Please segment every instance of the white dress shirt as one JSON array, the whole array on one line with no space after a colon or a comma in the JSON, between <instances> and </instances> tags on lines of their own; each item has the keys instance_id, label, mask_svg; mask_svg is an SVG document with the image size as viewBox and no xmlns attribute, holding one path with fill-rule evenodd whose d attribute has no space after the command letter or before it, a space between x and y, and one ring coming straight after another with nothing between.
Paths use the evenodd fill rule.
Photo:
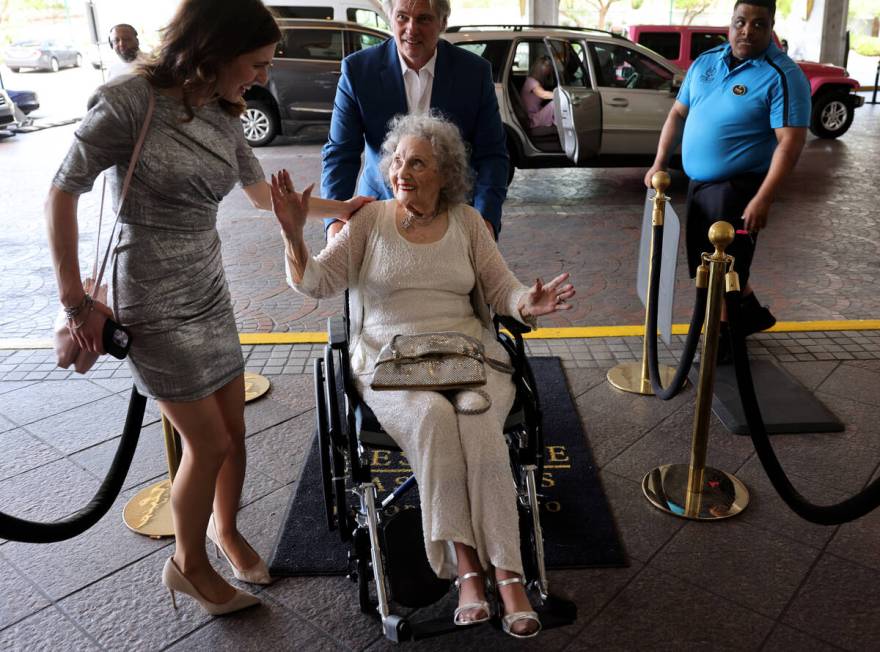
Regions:
<instances>
[{"instance_id":1,"label":"white dress shirt","mask_svg":"<svg viewBox=\"0 0 880 652\"><path fill-rule=\"evenodd\" d=\"M428 62L417 72L409 68L399 51L398 52L404 83L407 101L408 112L412 114L417 113L428 113L430 105L437 52L435 48L434 53Z\"/></svg>"}]
</instances>

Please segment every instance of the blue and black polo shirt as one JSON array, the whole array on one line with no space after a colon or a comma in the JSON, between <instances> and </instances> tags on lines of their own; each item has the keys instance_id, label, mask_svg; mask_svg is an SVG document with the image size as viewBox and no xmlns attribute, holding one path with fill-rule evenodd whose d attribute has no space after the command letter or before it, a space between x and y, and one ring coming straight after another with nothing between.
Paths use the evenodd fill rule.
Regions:
<instances>
[{"instance_id":1,"label":"blue and black polo shirt","mask_svg":"<svg viewBox=\"0 0 880 652\"><path fill-rule=\"evenodd\" d=\"M730 71L731 47L728 43L709 50L697 58L689 69L677 99L689 108L683 135L682 154L685 171L691 179L704 182L718 181L746 173L764 173L768 170L777 142L774 129L784 127L808 127L810 118L811 102L809 81L797 65L772 42L766 51L757 57L745 60Z\"/></svg>"}]
</instances>

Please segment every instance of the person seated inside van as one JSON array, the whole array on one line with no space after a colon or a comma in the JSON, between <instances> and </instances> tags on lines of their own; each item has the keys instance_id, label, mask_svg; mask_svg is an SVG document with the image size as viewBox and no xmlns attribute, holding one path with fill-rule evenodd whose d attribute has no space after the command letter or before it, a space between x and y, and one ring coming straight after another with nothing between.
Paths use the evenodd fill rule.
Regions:
<instances>
[{"instance_id":1,"label":"person seated inside van","mask_svg":"<svg viewBox=\"0 0 880 652\"><path fill-rule=\"evenodd\" d=\"M553 92L545 89L544 85L550 78L552 64L548 56L543 55L536 58L532 65L528 76L523 84L520 95L529 117L529 128L555 126Z\"/></svg>"}]
</instances>

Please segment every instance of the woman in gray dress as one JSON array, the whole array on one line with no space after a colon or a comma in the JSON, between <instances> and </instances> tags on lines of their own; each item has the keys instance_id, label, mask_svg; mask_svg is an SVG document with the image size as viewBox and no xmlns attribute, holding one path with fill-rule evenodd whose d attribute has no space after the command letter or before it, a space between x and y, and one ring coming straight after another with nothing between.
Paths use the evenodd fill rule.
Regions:
<instances>
[{"instance_id":1,"label":"woman in gray dress","mask_svg":"<svg viewBox=\"0 0 880 652\"><path fill-rule=\"evenodd\" d=\"M205 551L205 531L230 563L236 579L262 584L270 581L266 565L237 530L236 517L245 473L243 360L222 261L216 222L218 203L238 182L255 207L271 211L270 190L260 165L245 142L239 118L244 108L243 93L254 83L266 84L275 46L282 36L272 16L259 0L184 0L164 33L158 53L135 74L118 78L97 90L75 135L75 141L53 181L46 207L50 243L62 304L74 315L68 326L81 348L102 353L101 332L110 309L84 294L77 252L77 204L79 195L90 190L99 172L108 169L116 200L152 95L156 104L120 217L111 279L113 315L133 336L128 360L139 391L155 399L184 439L183 457L171 491L177 550L164 566L163 581L170 590L191 594L210 614L228 613L260 602L254 595L233 588L212 568ZM349 202L311 201L315 217L348 215L365 201L355 198Z\"/></svg>"}]
</instances>

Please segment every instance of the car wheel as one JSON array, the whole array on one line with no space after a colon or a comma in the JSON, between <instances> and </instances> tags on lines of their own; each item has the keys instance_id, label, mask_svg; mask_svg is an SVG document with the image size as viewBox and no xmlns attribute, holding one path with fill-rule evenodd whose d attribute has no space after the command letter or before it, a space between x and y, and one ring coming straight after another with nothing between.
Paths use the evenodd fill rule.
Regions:
<instances>
[{"instance_id":1,"label":"car wheel","mask_svg":"<svg viewBox=\"0 0 880 652\"><path fill-rule=\"evenodd\" d=\"M840 137L850 128L854 115L854 109L853 104L847 93L835 91L820 95L813 104L810 128L813 134L820 138L826 138L831 139Z\"/></svg>"},{"instance_id":2,"label":"car wheel","mask_svg":"<svg viewBox=\"0 0 880 652\"><path fill-rule=\"evenodd\" d=\"M14 73L18 73L20 70L20 68L18 67L9 67L9 70Z\"/></svg>"},{"instance_id":3,"label":"car wheel","mask_svg":"<svg viewBox=\"0 0 880 652\"><path fill-rule=\"evenodd\" d=\"M81 54L77 53L75 58L74 67L81 67L82 63L82 58Z\"/></svg>"},{"instance_id":4,"label":"car wheel","mask_svg":"<svg viewBox=\"0 0 880 652\"><path fill-rule=\"evenodd\" d=\"M50 68L52 72L58 72L60 68L59 62L58 62L57 58L53 57L51 60L50 64Z\"/></svg>"},{"instance_id":5,"label":"car wheel","mask_svg":"<svg viewBox=\"0 0 880 652\"><path fill-rule=\"evenodd\" d=\"M259 147L267 145L274 139L278 132L278 125L274 112L266 103L257 101L247 102L247 107L241 118L242 125L247 142L253 147Z\"/></svg>"}]
</instances>

